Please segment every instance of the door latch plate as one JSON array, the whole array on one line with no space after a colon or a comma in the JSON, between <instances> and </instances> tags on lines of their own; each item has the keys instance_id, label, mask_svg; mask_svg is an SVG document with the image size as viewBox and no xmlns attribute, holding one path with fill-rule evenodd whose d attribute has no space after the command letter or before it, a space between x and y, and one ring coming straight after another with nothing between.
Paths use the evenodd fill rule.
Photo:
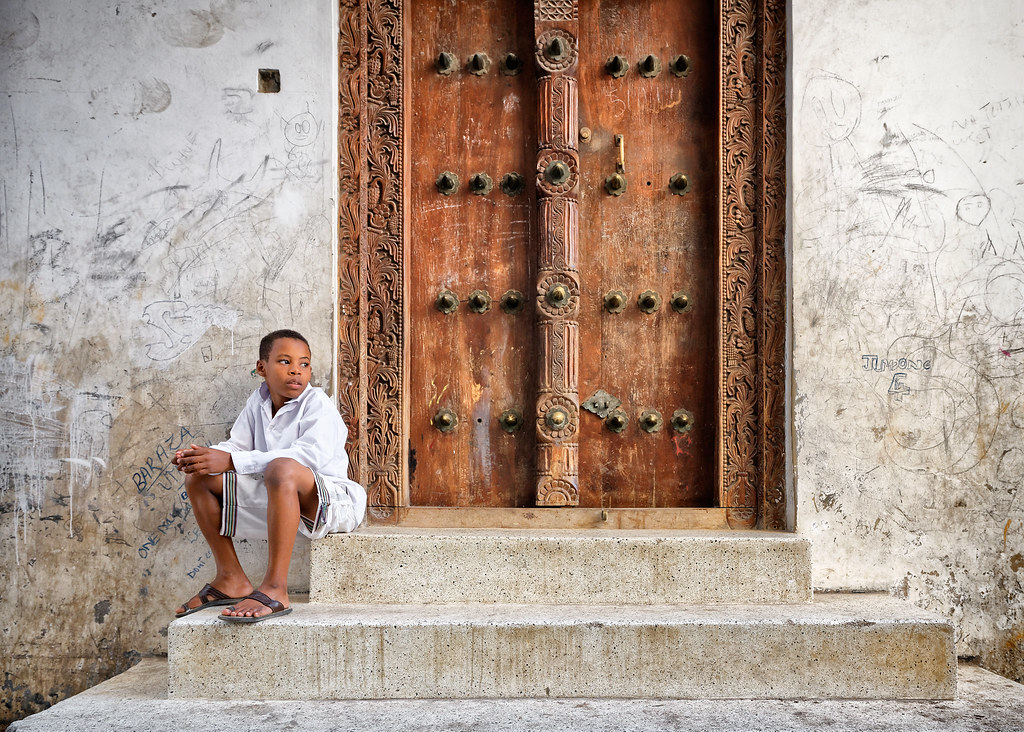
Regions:
<instances>
[{"instance_id":1,"label":"door latch plate","mask_svg":"<svg viewBox=\"0 0 1024 732\"><path fill-rule=\"evenodd\" d=\"M620 406L622 402L616 397L600 388L599 390L589 397L581 406L596 415L602 419L606 418L610 412Z\"/></svg>"}]
</instances>

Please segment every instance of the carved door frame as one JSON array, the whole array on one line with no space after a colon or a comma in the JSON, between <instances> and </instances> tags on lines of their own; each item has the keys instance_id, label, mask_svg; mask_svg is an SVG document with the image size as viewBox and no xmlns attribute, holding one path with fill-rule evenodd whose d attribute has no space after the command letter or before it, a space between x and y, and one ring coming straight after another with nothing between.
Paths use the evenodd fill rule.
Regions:
<instances>
[{"instance_id":1,"label":"carved door frame","mask_svg":"<svg viewBox=\"0 0 1024 732\"><path fill-rule=\"evenodd\" d=\"M731 528L785 530L787 526L785 439L785 351L787 294L785 252L786 33L784 0L720 0L720 170L719 473L718 502ZM404 153L404 66L405 50L403 0L339 0L338 237L338 405L349 427L352 476L367 488L371 520L397 522L401 507L408 505L407 401L408 366L405 348L406 198L402 187L407 175ZM573 21L577 16L577 0L536 0L537 17Z\"/></svg>"}]
</instances>

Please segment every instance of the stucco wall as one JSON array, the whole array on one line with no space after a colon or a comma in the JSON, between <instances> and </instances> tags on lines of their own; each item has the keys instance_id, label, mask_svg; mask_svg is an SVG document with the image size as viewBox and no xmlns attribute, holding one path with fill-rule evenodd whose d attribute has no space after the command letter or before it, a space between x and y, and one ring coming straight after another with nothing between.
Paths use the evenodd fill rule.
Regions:
<instances>
[{"instance_id":1,"label":"stucco wall","mask_svg":"<svg viewBox=\"0 0 1024 732\"><path fill-rule=\"evenodd\" d=\"M0 664L0 719L24 713L108 676L140 655L162 651L169 609L195 590L209 563L166 457L178 441L218 441L256 381L251 375L257 338L267 329L294 324L312 339L317 384L329 385L332 375L334 126L333 3L226 0L134 3L12 0L0 4L0 441ZM883 589L956 619L961 650L1016 678L1024 674L1022 598L1024 512L1018 499L1024 456L1021 311L1024 298L1024 75L1024 30L1015 0L968 3L952 0L793 0L791 10L792 403L799 532L814 541L815 585L823 589ZM259 68L280 69L281 94L256 93ZM300 554L291 576L305 582Z\"/></svg>"},{"instance_id":2,"label":"stucco wall","mask_svg":"<svg viewBox=\"0 0 1024 732\"><path fill-rule=\"evenodd\" d=\"M933 0L834 2L794 0L792 11L791 215L794 345L792 379L799 532L813 539L814 577L818 588L888 590L956 620L960 655L979 655L991 668L1021 679L1024 661L1019 644L1024 637L1024 477L1024 135L1024 18L1017 0L991 0L984 3Z\"/></svg>"},{"instance_id":3,"label":"stucco wall","mask_svg":"<svg viewBox=\"0 0 1024 732\"><path fill-rule=\"evenodd\" d=\"M316 384L331 387L334 337L334 15L332 3L211 0L131 2L13 0L0 3L0 440L0 721L102 680L143 654L163 652L169 611L198 588L211 563L168 456L182 442L219 442L258 379L252 375L259 337L275 327L296 327L311 340ZM281 93L257 93L260 68L280 70ZM299 555L291 576L295 585L309 584ZM246 562L259 565L260 547L249 547Z\"/></svg>"}]
</instances>

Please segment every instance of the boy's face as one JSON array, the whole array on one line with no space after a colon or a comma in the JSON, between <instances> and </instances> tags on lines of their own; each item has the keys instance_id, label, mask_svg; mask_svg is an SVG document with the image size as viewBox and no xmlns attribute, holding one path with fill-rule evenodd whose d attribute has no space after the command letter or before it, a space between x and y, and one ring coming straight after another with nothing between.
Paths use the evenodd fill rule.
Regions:
<instances>
[{"instance_id":1,"label":"boy's face","mask_svg":"<svg viewBox=\"0 0 1024 732\"><path fill-rule=\"evenodd\" d=\"M266 361L258 360L256 368L258 374L265 379L275 411L286 402L299 396L307 386L311 378L310 351L306 344L299 340L288 338L279 338L272 343L269 357Z\"/></svg>"}]
</instances>

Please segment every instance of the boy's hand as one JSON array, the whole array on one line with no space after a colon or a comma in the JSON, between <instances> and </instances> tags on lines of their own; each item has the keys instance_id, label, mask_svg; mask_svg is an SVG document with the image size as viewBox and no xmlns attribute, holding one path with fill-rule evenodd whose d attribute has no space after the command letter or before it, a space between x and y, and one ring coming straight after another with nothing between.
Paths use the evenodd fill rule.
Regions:
<instances>
[{"instance_id":1,"label":"boy's hand","mask_svg":"<svg viewBox=\"0 0 1024 732\"><path fill-rule=\"evenodd\" d=\"M189 449L176 451L175 455L172 461L179 471L191 474L206 475L226 472L234 469L231 453L192 444Z\"/></svg>"}]
</instances>

